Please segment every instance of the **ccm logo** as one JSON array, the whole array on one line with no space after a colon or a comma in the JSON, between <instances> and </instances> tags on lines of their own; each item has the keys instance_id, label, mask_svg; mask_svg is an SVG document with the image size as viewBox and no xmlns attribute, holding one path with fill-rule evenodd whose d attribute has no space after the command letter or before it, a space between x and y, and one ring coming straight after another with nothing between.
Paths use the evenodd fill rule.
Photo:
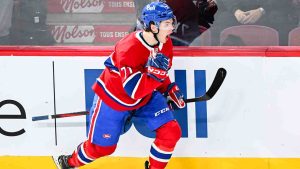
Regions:
<instances>
[{"instance_id":1,"label":"ccm logo","mask_svg":"<svg viewBox=\"0 0 300 169\"><path fill-rule=\"evenodd\" d=\"M148 67L148 72L153 74L162 75L163 76L167 74L167 72L162 70L157 69L152 67Z\"/></svg>"},{"instance_id":2,"label":"ccm logo","mask_svg":"<svg viewBox=\"0 0 300 169\"><path fill-rule=\"evenodd\" d=\"M168 107L163 109L162 109L155 113L155 117L160 115L161 114L162 114L170 110Z\"/></svg>"}]
</instances>

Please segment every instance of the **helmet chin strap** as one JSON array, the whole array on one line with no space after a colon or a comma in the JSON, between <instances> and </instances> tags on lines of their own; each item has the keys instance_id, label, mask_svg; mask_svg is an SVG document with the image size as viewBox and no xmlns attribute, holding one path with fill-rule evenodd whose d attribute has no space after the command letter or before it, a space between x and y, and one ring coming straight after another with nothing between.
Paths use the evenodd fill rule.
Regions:
<instances>
[{"instance_id":1,"label":"helmet chin strap","mask_svg":"<svg viewBox=\"0 0 300 169\"><path fill-rule=\"evenodd\" d=\"M155 33L152 31L150 32L152 32L155 39L155 41L156 39L158 43L156 44L159 45L160 43L160 42L157 36L159 32L159 28L157 33Z\"/></svg>"}]
</instances>

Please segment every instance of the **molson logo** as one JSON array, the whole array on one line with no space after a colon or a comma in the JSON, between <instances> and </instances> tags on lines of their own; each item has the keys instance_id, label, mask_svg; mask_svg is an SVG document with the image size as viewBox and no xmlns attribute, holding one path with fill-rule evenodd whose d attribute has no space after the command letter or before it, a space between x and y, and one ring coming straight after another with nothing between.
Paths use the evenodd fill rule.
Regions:
<instances>
[{"instance_id":1,"label":"molson logo","mask_svg":"<svg viewBox=\"0 0 300 169\"><path fill-rule=\"evenodd\" d=\"M101 0L60 0L60 4L62 5L63 9L66 13L81 12L102 12L102 11L104 7L104 2Z\"/></svg>"},{"instance_id":2,"label":"molson logo","mask_svg":"<svg viewBox=\"0 0 300 169\"><path fill-rule=\"evenodd\" d=\"M104 43L113 43L119 40L125 36L128 35L129 32L128 32L131 27L132 26L122 25L70 25L55 25L51 26L51 32L53 37L57 43Z\"/></svg>"},{"instance_id":3,"label":"molson logo","mask_svg":"<svg viewBox=\"0 0 300 169\"><path fill-rule=\"evenodd\" d=\"M52 34L57 43L64 43L81 42L90 43L94 41L95 37L95 31L93 26L80 26L80 27L77 25L73 26L69 26L65 25L66 26L54 26L52 30Z\"/></svg>"},{"instance_id":4,"label":"molson logo","mask_svg":"<svg viewBox=\"0 0 300 169\"><path fill-rule=\"evenodd\" d=\"M119 12L128 12L132 13L135 12L135 5L133 1L134 0L114 0L116 1L110 0L50 0L52 1L48 1L48 12L51 13L107 13L114 12L112 13Z\"/></svg>"}]
</instances>

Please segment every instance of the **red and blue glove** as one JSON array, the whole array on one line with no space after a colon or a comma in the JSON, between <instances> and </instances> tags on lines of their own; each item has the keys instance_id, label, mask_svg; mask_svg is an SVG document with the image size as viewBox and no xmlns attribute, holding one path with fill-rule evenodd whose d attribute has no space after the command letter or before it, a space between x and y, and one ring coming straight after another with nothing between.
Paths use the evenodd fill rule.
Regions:
<instances>
[{"instance_id":1,"label":"red and blue glove","mask_svg":"<svg viewBox=\"0 0 300 169\"><path fill-rule=\"evenodd\" d=\"M180 109L184 108L186 105L186 103L184 101L184 96L177 85L176 84L174 81L173 83L169 84L168 88L165 94L165 96L166 94L171 101L171 105L170 103L169 105L173 110Z\"/></svg>"},{"instance_id":2,"label":"red and blue glove","mask_svg":"<svg viewBox=\"0 0 300 169\"><path fill-rule=\"evenodd\" d=\"M147 69L147 75L151 77L160 82L164 81L164 79L168 76L169 64L170 60L168 57L161 53L157 53L155 57L149 57L149 58L146 65Z\"/></svg>"}]
</instances>

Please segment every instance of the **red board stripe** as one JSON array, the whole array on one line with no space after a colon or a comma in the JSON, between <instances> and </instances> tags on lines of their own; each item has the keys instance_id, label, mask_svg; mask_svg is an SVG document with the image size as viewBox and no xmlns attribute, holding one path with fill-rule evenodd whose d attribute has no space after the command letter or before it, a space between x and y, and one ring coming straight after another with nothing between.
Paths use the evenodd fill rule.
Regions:
<instances>
[{"instance_id":1,"label":"red board stripe","mask_svg":"<svg viewBox=\"0 0 300 169\"><path fill-rule=\"evenodd\" d=\"M260 47L262 46L258 47L174 47L174 55L177 57L239 57L300 57L300 47L296 46ZM62 57L95 56L95 57L102 56L107 56L113 51L114 47L112 46L6 46L0 46L0 56L38 56L36 57L45 56L58 56Z\"/></svg>"}]
</instances>

